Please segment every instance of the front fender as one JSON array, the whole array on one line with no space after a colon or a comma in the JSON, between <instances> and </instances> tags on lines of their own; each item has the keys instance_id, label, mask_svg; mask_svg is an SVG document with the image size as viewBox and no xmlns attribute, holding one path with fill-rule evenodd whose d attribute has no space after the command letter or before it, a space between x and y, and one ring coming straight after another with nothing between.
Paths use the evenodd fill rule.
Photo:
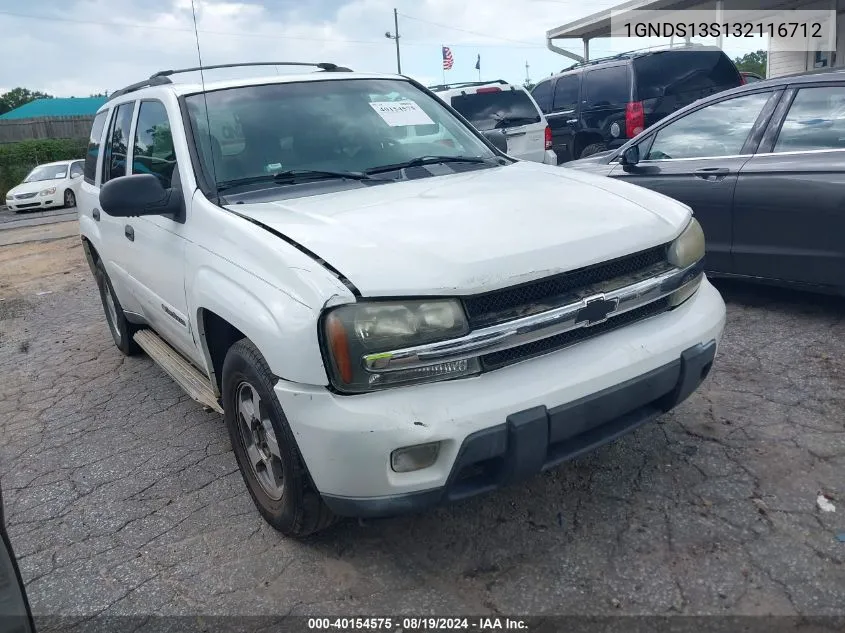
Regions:
<instances>
[{"instance_id":1,"label":"front fender","mask_svg":"<svg viewBox=\"0 0 845 633\"><path fill-rule=\"evenodd\" d=\"M208 265L198 269L188 289L195 322L201 335L203 352L209 369L213 367L202 327L202 309L209 310L239 330L258 347L274 375L290 381L314 385L328 385L327 375L323 364L317 336L318 314L309 307L262 280L236 267L232 267L224 273Z\"/></svg>"}]
</instances>

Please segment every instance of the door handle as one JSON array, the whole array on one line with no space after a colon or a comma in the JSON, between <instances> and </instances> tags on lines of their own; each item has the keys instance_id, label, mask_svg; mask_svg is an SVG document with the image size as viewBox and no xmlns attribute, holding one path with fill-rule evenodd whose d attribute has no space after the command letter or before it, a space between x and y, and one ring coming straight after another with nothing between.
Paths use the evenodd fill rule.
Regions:
<instances>
[{"instance_id":1,"label":"door handle","mask_svg":"<svg viewBox=\"0 0 845 633\"><path fill-rule=\"evenodd\" d=\"M721 180L730 173L730 169L722 167L713 167L711 168L702 168L694 171L694 175L699 178L711 181L717 181Z\"/></svg>"},{"instance_id":2,"label":"door handle","mask_svg":"<svg viewBox=\"0 0 845 633\"><path fill-rule=\"evenodd\" d=\"M132 226L127 224L126 226L125 224L124 231L125 237L131 241L134 241L134 230Z\"/></svg>"},{"instance_id":3,"label":"door handle","mask_svg":"<svg viewBox=\"0 0 845 633\"><path fill-rule=\"evenodd\" d=\"M100 220L100 213L99 209L95 208L94 208L92 212L92 216L94 220L99 222Z\"/></svg>"}]
</instances>

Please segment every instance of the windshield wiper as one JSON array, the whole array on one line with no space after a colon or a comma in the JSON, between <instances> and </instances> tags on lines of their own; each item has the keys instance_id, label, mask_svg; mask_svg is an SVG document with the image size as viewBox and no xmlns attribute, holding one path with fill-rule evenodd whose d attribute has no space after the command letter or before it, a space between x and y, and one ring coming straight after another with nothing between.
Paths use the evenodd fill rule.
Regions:
<instances>
[{"instance_id":1,"label":"windshield wiper","mask_svg":"<svg viewBox=\"0 0 845 633\"><path fill-rule=\"evenodd\" d=\"M413 167L417 167L432 164L455 162L486 164L492 159L470 156L440 156L432 155L419 157L400 163L378 166L365 170L365 174L370 174L398 170Z\"/></svg>"},{"instance_id":2,"label":"windshield wiper","mask_svg":"<svg viewBox=\"0 0 845 633\"><path fill-rule=\"evenodd\" d=\"M362 181L367 180L381 180L372 177L367 173L356 171L293 169L270 174L229 180L218 184L217 190L221 191L235 187L265 182L276 182L283 183L304 180L345 179Z\"/></svg>"}]
</instances>

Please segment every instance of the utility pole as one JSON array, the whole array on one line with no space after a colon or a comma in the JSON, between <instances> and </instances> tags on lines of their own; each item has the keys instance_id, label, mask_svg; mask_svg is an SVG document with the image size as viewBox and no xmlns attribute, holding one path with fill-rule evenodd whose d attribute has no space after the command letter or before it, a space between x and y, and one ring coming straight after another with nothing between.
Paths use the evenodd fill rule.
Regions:
<instances>
[{"instance_id":1,"label":"utility pole","mask_svg":"<svg viewBox=\"0 0 845 633\"><path fill-rule=\"evenodd\" d=\"M401 74L401 62L399 42L400 36L398 26L398 12L396 8L394 8L394 27L395 25L394 33L388 32L385 33L385 37L395 41L396 51L397 70L397 74Z\"/></svg>"},{"instance_id":2,"label":"utility pole","mask_svg":"<svg viewBox=\"0 0 845 633\"><path fill-rule=\"evenodd\" d=\"M526 73L525 84L526 86L530 85L529 64L527 60L526 59L525 65Z\"/></svg>"}]
</instances>

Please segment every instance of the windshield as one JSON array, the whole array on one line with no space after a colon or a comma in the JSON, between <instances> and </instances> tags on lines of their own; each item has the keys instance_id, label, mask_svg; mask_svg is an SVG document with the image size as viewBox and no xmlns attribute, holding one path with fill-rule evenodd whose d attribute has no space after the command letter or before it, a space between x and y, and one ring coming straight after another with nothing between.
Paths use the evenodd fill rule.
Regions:
<instances>
[{"instance_id":1,"label":"windshield","mask_svg":"<svg viewBox=\"0 0 845 633\"><path fill-rule=\"evenodd\" d=\"M477 128L483 131L499 128L511 127L541 122L539 110L526 93L521 90L496 90L498 91L452 96L451 105Z\"/></svg>"},{"instance_id":2,"label":"windshield","mask_svg":"<svg viewBox=\"0 0 845 633\"><path fill-rule=\"evenodd\" d=\"M202 168L207 178L218 186L298 170L317 170L343 172L360 172L431 156L494 158L494 153L438 101L404 80L359 79L298 82L233 88L189 96L186 100Z\"/></svg>"},{"instance_id":3,"label":"windshield","mask_svg":"<svg viewBox=\"0 0 845 633\"><path fill-rule=\"evenodd\" d=\"M65 177L67 172L67 165L43 165L33 169L23 182L32 182L66 178Z\"/></svg>"}]
</instances>

